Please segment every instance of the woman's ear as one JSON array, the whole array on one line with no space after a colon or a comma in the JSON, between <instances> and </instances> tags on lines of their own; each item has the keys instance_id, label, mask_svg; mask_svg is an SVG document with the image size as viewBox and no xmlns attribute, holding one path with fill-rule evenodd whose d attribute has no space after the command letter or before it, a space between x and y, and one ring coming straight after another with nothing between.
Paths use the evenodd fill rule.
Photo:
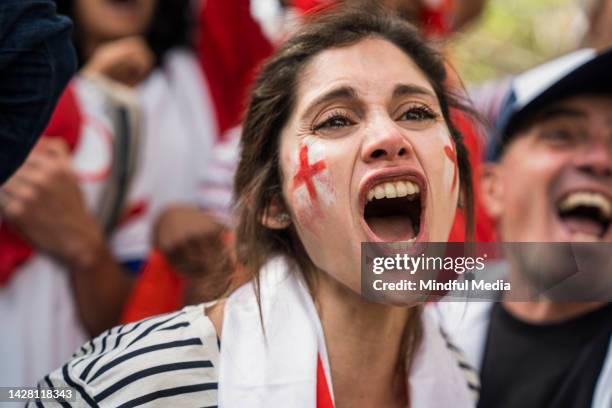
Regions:
<instances>
[{"instance_id":1,"label":"woman's ear","mask_svg":"<svg viewBox=\"0 0 612 408\"><path fill-rule=\"evenodd\" d=\"M280 230L288 227L291 223L291 217L289 213L285 208L285 206L280 203L278 199L274 198L266 208L261 221L263 225L270 229Z\"/></svg>"},{"instance_id":2,"label":"woman's ear","mask_svg":"<svg viewBox=\"0 0 612 408\"><path fill-rule=\"evenodd\" d=\"M503 210L503 184L501 178L501 168L499 164L489 163L482 164L482 169L480 177L480 186L482 202L488 214L492 219L497 220L501 217Z\"/></svg>"}]
</instances>

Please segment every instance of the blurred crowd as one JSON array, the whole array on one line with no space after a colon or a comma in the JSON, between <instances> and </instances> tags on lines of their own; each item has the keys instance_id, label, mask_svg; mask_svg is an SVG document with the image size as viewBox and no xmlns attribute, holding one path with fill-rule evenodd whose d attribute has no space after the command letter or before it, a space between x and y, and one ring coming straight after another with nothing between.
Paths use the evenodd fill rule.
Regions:
<instances>
[{"instance_id":1,"label":"blurred crowd","mask_svg":"<svg viewBox=\"0 0 612 408\"><path fill-rule=\"evenodd\" d=\"M31 386L71 357L84 343L120 324L132 322L222 297L233 286L250 278L237 266L234 248L233 183L240 152L241 120L258 67L314 12L344 5L333 0L54 0L58 13L73 20L71 41L75 51L76 71L63 91L54 110L23 120L47 122L29 132L41 136L28 156L3 185L0 194L0 384L4 386ZM537 162L522 162L536 147L530 145L500 161L509 135L524 130L508 129L508 112L516 113L530 103L521 101L537 90L532 81L523 92L513 76L466 88L448 60L449 73L446 85L474 109L473 114L452 108L451 115L468 149L474 188L473 215L460 205L448 240L453 241L552 241L566 238L542 234L530 236L523 233L545 215L537 214L521 223L503 217L508 213L526 217L537 196L525 203L519 198L537 185ZM478 22L487 0L378 0L418 27L443 56L452 35ZM588 134L601 143L576 167L612 186L612 147L609 109L612 92L609 82L591 84L593 93L609 98L607 104L596 100L597 117L583 127L602 125ZM612 44L612 0L581 1L589 25L580 48L603 54ZM485 373L482 406L511 406L529 393L516 385L516 395L502 395L497 388L501 370L510 369L501 352L489 352L483 363L481 349L471 362ZM608 304L583 307L569 317L603 310L602 315L588 317L609 328L612 315ZM602 360L597 367L585 364L582 371L592 376L582 392L591 395L607 352L589 351ZM504 347L530 347L525 337L511 344L501 324L507 316L499 316L494 327ZM578 217L574 224L585 239L606 234ZM557 79L594 56L590 54L561 69ZM517 316L530 316L535 311L523 310L525 305L507 308ZM542 389L550 389L560 384L538 378ZM533 374L533 366L516 372L515 379ZM15 83L1 89L0 102L4 105L4 93L14 92ZM0 4L0 34L8 27ZM568 339L567 354L583 352ZM604 72L612 72L612 59L605 60ZM587 111L592 101L585 99L577 103ZM48 51L58 59L69 60L67 56ZM496 371L493 358L504 361ZM572 406L554 405L532 403L523 406ZM507 312L495 308L493 317ZM592 322L581 331L589 334ZM560 138L552 143L571 143ZM500 202L503 189L507 202Z\"/></svg>"}]
</instances>

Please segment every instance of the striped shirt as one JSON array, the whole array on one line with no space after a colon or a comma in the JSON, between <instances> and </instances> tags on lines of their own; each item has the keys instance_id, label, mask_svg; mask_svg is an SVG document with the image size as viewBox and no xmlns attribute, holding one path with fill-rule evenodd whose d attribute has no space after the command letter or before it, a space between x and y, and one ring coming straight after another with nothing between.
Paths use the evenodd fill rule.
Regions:
<instances>
[{"instance_id":1,"label":"striped shirt","mask_svg":"<svg viewBox=\"0 0 612 408\"><path fill-rule=\"evenodd\" d=\"M204 313L205 305L189 306L178 312L154 317L111 329L82 347L69 362L46 377L38 384L39 388L51 389L61 387L70 387L76 391L76 402L59 401L54 402L32 401L27 407L122 407L217 407L218 374L220 346L216 331L211 321ZM453 345L446 334L441 331L447 348L451 350L466 379L466 383L476 400L480 389L477 373L464 359L460 350Z\"/></svg>"},{"instance_id":2,"label":"striped shirt","mask_svg":"<svg viewBox=\"0 0 612 408\"><path fill-rule=\"evenodd\" d=\"M157 407L217 407L219 346L215 329L211 321L205 316L203 305L187 307L180 311L113 328L83 346L68 363L44 378L39 384L39 388L70 387L76 391L76 402L61 401L53 402L31 401L28 407Z\"/></svg>"}]
</instances>

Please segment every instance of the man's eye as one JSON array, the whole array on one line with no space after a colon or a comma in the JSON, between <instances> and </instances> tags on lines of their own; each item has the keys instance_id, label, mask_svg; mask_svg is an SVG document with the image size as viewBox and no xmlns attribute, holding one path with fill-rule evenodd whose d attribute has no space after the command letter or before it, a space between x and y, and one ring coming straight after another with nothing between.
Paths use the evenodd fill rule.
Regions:
<instances>
[{"instance_id":1,"label":"man's eye","mask_svg":"<svg viewBox=\"0 0 612 408\"><path fill-rule=\"evenodd\" d=\"M565 130L556 130L554 131L548 132L545 136L545 138L553 142L558 143L569 143L575 140L575 136L572 132Z\"/></svg>"},{"instance_id":2,"label":"man's eye","mask_svg":"<svg viewBox=\"0 0 612 408\"><path fill-rule=\"evenodd\" d=\"M427 107L422 106L420 107L412 107L402 114L400 120L413 121L427 121L436 119L439 115Z\"/></svg>"},{"instance_id":3,"label":"man's eye","mask_svg":"<svg viewBox=\"0 0 612 408\"><path fill-rule=\"evenodd\" d=\"M337 129L353 125L355 123L348 118L341 116L334 116L316 125L314 128L315 131L329 129Z\"/></svg>"}]
</instances>

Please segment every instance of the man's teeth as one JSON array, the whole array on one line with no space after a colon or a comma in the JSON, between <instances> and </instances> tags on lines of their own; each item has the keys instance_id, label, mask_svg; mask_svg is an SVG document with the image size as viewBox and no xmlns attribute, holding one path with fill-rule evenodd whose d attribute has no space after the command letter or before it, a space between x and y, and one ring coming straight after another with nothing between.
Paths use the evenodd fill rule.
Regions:
<instances>
[{"instance_id":1,"label":"man's teeth","mask_svg":"<svg viewBox=\"0 0 612 408\"><path fill-rule=\"evenodd\" d=\"M409 240L391 243L386 244L392 249L399 251L405 251L409 250L413 248L413 244L416 242L417 238L415 237Z\"/></svg>"},{"instance_id":2,"label":"man's teeth","mask_svg":"<svg viewBox=\"0 0 612 408\"><path fill-rule=\"evenodd\" d=\"M572 235L572 241L575 242L597 242L601 239L598 236L590 234L579 232L574 232Z\"/></svg>"},{"instance_id":3,"label":"man's teeth","mask_svg":"<svg viewBox=\"0 0 612 408\"><path fill-rule=\"evenodd\" d=\"M369 191L367 195L368 202L375 199L392 198L399 198L409 196L413 196L419 193L420 189L418 185L409 181L399 181L395 182L387 182L376 186Z\"/></svg>"},{"instance_id":4,"label":"man's teeth","mask_svg":"<svg viewBox=\"0 0 612 408\"><path fill-rule=\"evenodd\" d=\"M609 219L612 218L612 204L608 198L600 193L582 192L575 192L577 193L572 193L565 197L560 204L560 210L563 211L571 210L580 206L593 207L599 209L600 213Z\"/></svg>"}]
</instances>

